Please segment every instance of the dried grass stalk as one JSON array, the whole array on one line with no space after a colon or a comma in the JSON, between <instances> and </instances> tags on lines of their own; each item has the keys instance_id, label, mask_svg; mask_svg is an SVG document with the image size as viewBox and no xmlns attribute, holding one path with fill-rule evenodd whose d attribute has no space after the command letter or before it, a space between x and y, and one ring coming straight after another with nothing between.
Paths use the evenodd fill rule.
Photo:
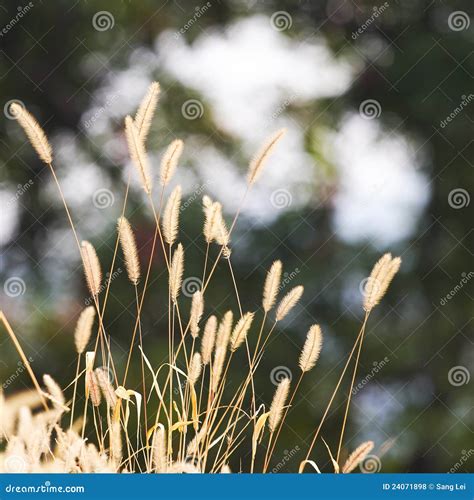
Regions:
<instances>
[{"instance_id":1,"label":"dried grass stalk","mask_svg":"<svg viewBox=\"0 0 474 500\"><path fill-rule=\"evenodd\" d=\"M113 386L110 380L109 374L108 370L101 367L94 370L98 384L106 402L109 408L114 408L117 401L117 397Z\"/></svg>"},{"instance_id":2,"label":"dried grass stalk","mask_svg":"<svg viewBox=\"0 0 474 500\"><path fill-rule=\"evenodd\" d=\"M182 190L180 185L177 185L170 195L165 207L162 221L163 233L165 240L169 245L173 245L177 237L179 224L180 207L181 201Z\"/></svg>"},{"instance_id":3,"label":"dried grass stalk","mask_svg":"<svg viewBox=\"0 0 474 500\"><path fill-rule=\"evenodd\" d=\"M201 291L197 291L193 294L192 301L190 317L190 328L191 334L193 338L197 338L200 330L199 327L199 323L203 313L204 309L204 302L203 295Z\"/></svg>"},{"instance_id":4,"label":"dried grass stalk","mask_svg":"<svg viewBox=\"0 0 474 500\"><path fill-rule=\"evenodd\" d=\"M270 431L274 432L280 421L282 417L283 410L285 406L286 401L288 397L290 382L289 378L284 378L279 383L275 392L270 409L270 413L268 419Z\"/></svg>"},{"instance_id":5,"label":"dried grass stalk","mask_svg":"<svg viewBox=\"0 0 474 500\"><path fill-rule=\"evenodd\" d=\"M342 473L349 473L355 469L366 457L370 453L374 447L374 441L367 441L358 446L354 452L350 455L344 464L342 468Z\"/></svg>"},{"instance_id":6,"label":"dried grass stalk","mask_svg":"<svg viewBox=\"0 0 474 500\"><path fill-rule=\"evenodd\" d=\"M254 313L247 312L241 317L234 328L231 336L230 345L230 350L233 352L238 349L238 348L245 340L252 323L254 315Z\"/></svg>"},{"instance_id":7,"label":"dried grass stalk","mask_svg":"<svg viewBox=\"0 0 474 500\"><path fill-rule=\"evenodd\" d=\"M21 105L15 102L10 105L10 110L12 114L17 120L25 132L32 146L35 150L42 161L47 164L52 164L52 148L45 133L34 117Z\"/></svg>"},{"instance_id":8,"label":"dried grass stalk","mask_svg":"<svg viewBox=\"0 0 474 500\"><path fill-rule=\"evenodd\" d=\"M179 294L182 281L183 272L184 268L184 252L181 242L177 247L173 255L170 267L170 274L169 281L170 293L172 301L176 303Z\"/></svg>"},{"instance_id":9,"label":"dried grass stalk","mask_svg":"<svg viewBox=\"0 0 474 500\"><path fill-rule=\"evenodd\" d=\"M215 315L210 316L205 325L201 343L201 351L202 361L205 366L210 362L215 343L216 338L217 326L217 319Z\"/></svg>"},{"instance_id":10,"label":"dried grass stalk","mask_svg":"<svg viewBox=\"0 0 474 500\"><path fill-rule=\"evenodd\" d=\"M266 162L274 149L279 140L283 137L286 132L286 129L280 129L268 139L250 163L247 176L247 181L250 186L254 184L260 175Z\"/></svg>"},{"instance_id":11,"label":"dried grass stalk","mask_svg":"<svg viewBox=\"0 0 474 500\"><path fill-rule=\"evenodd\" d=\"M286 317L289 312L290 312L300 299L302 295L304 290L304 286L298 286L289 291L283 298L280 302L277 308L276 315L276 321L280 321Z\"/></svg>"},{"instance_id":12,"label":"dried grass stalk","mask_svg":"<svg viewBox=\"0 0 474 500\"><path fill-rule=\"evenodd\" d=\"M391 253L387 253L381 257L375 265L367 282L364 291L364 310L369 313L381 300L385 294L393 278L400 268L401 262L400 257L392 258Z\"/></svg>"},{"instance_id":13,"label":"dried grass stalk","mask_svg":"<svg viewBox=\"0 0 474 500\"><path fill-rule=\"evenodd\" d=\"M90 339L92 332L92 328L95 316L95 308L92 306L87 306L81 313L78 319L75 330L74 335L74 339L75 343L76 351L79 355L83 353Z\"/></svg>"},{"instance_id":14,"label":"dried grass stalk","mask_svg":"<svg viewBox=\"0 0 474 500\"><path fill-rule=\"evenodd\" d=\"M323 338L321 329L319 325L312 325L309 330L307 336L303 349L300 356L299 362L299 366L303 372L307 372L311 370L315 365L319 357L321 351Z\"/></svg>"},{"instance_id":15,"label":"dried grass stalk","mask_svg":"<svg viewBox=\"0 0 474 500\"><path fill-rule=\"evenodd\" d=\"M81 241L81 251L86 281L91 295L95 297L99 294L101 289L102 273L100 263L95 249L91 243L87 241Z\"/></svg>"},{"instance_id":16,"label":"dried grass stalk","mask_svg":"<svg viewBox=\"0 0 474 500\"><path fill-rule=\"evenodd\" d=\"M267 313L271 310L275 303L276 298L278 293L281 280L282 264L280 260L276 260L272 265L269 271L268 271L264 286L263 298L262 305L265 312Z\"/></svg>"},{"instance_id":17,"label":"dried grass stalk","mask_svg":"<svg viewBox=\"0 0 474 500\"><path fill-rule=\"evenodd\" d=\"M233 314L230 310L225 313L219 325L218 332L217 330L216 348L219 347L227 348L232 330L233 318Z\"/></svg>"},{"instance_id":18,"label":"dried grass stalk","mask_svg":"<svg viewBox=\"0 0 474 500\"><path fill-rule=\"evenodd\" d=\"M139 134L140 139L145 143L157 105L160 91L160 86L158 82L153 82L149 87L147 93L141 102L135 116L134 122Z\"/></svg>"},{"instance_id":19,"label":"dried grass stalk","mask_svg":"<svg viewBox=\"0 0 474 500\"><path fill-rule=\"evenodd\" d=\"M177 167L178 162L183 150L183 141L177 139L172 142L168 147L163 157L161 162L160 173L160 181L162 186L165 187L170 181Z\"/></svg>"},{"instance_id":20,"label":"dried grass stalk","mask_svg":"<svg viewBox=\"0 0 474 500\"><path fill-rule=\"evenodd\" d=\"M188 377L190 384L194 385L196 383L200 376L202 368L202 362L200 353L196 352L194 354L190 364L189 370Z\"/></svg>"},{"instance_id":21,"label":"dried grass stalk","mask_svg":"<svg viewBox=\"0 0 474 500\"><path fill-rule=\"evenodd\" d=\"M130 280L134 285L137 285L140 278L140 265L136 243L135 236L128 220L124 217L120 217L118 220L118 232L121 245L124 256L127 273Z\"/></svg>"},{"instance_id":22,"label":"dried grass stalk","mask_svg":"<svg viewBox=\"0 0 474 500\"><path fill-rule=\"evenodd\" d=\"M125 120L125 133L130 154L131 160L138 172L142 183L143 188L147 194L150 194L152 190L152 177L151 177L148 159L143 141L140 136L136 126L131 117L127 116Z\"/></svg>"}]
</instances>

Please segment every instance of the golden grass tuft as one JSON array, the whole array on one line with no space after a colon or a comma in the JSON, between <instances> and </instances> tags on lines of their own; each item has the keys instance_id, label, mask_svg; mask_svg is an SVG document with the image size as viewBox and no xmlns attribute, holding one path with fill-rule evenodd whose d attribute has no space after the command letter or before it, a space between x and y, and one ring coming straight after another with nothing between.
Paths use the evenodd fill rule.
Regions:
<instances>
[{"instance_id":1,"label":"golden grass tuft","mask_svg":"<svg viewBox=\"0 0 474 500\"><path fill-rule=\"evenodd\" d=\"M153 185L148 159L143 141L140 136L136 126L133 120L129 115L125 119L125 133L129 151L132 162L139 174L144 191L150 196Z\"/></svg>"},{"instance_id":2,"label":"golden grass tuft","mask_svg":"<svg viewBox=\"0 0 474 500\"><path fill-rule=\"evenodd\" d=\"M184 268L184 252L182 244L180 242L174 252L170 267L169 285L171 300L172 298L173 303L176 303L180 290Z\"/></svg>"},{"instance_id":3,"label":"golden grass tuft","mask_svg":"<svg viewBox=\"0 0 474 500\"><path fill-rule=\"evenodd\" d=\"M178 233L180 209L182 190L180 185L177 185L170 195L165 207L163 217L162 226L164 239L169 245L173 245L176 240Z\"/></svg>"},{"instance_id":4,"label":"golden grass tuft","mask_svg":"<svg viewBox=\"0 0 474 500\"><path fill-rule=\"evenodd\" d=\"M261 148L253 159L250 163L247 176L247 181L250 186L254 184L260 175L269 157L273 151L277 144L286 133L286 129L280 129L269 138Z\"/></svg>"},{"instance_id":5,"label":"golden grass tuft","mask_svg":"<svg viewBox=\"0 0 474 500\"><path fill-rule=\"evenodd\" d=\"M264 286L262 306L266 314L271 310L275 303L278 293L281 281L282 265L281 261L277 260L272 265L269 271L268 271Z\"/></svg>"},{"instance_id":6,"label":"golden grass tuft","mask_svg":"<svg viewBox=\"0 0 474 500\"><path fill-rule=\"evenodd\" d=\"M158 101L160 92L160 86L158 82L153 82L149 87L147 93L142 100L134 118L134 122L141 140L145 143L149 132Z\"/></svg>"},{"instance_id":7,"label":"golden grass tuft","mask_svg":"<svg viewBox=\"0 0 474 500\"><path fill-rule=\"evenodd\" d=\"M136 243L135 236L128 220L124 217L120 217L118 220L118 232L123 254L124 254L126 268L128 276L133 285L137 285L140 278L140 265Z\"/></svg>"},{"instance_id":8,"label":"golden grass tuft","mask_svg":"<svg viewBox=\"0 0 474 500\"><path fill-rule=\"evenodd\" d=\"M276 315L276 321L280 321L284 319L295 306L301 298L304 290L304 286L297 286L285 295L280 302L277 308Z\"/></svg>"},{"instance_id":9,"label":"golden grass tuft","mask_svg":"<svg viewBox=\"0 0 474 500\"><path fill-rule=\"evenodd\" d=\"M160 181L162 186L165 187L170 181L174 174L178 164L181 155L183 150L183 141L176 139L170 144L166 150L161 162L160 173Z\"/></svg>"},{"instance_id":10,"label":"golden grass tuft","mask_svg":"<svg viewBox=\"0 0 474 500\"><path fill-rule=\"evenodd\" d=\"M352 452L347 459L342 468L342 473L349 473L353 471L367 456L371 452L374 447L374 441L367 441L358 446L355 451Z\"/></svg>"},{"instance_id":11,"label":"golden grass tuft","mask_svg":"<svg viewBox=\"0 0 474 500\"><path fill-rule=\"evenodd\" d=\"M391 253L387 253L381 257L375 265L366 283L364 291L364 310L369 313L381 300L385 294L393 278L400 268L401 262L400 257L392 258Z\"/></svg>"},{"instance_id":12,"label":"golden grass tuft","mask_svg":"<svg viewBox=\"0 0 474 500\"><path fill-rule=\"evenodd\" d=\"M91 243L87 241L82 241L81 246L81 251L83 266L87 284L90 292L93 297L97 296L101 290L102 273L100 263L95 249Z\"/></svg>"},{"instance_id":13,"label":"golden grass tuft","mask_svg":"<svg viewBox=\"0 0 474 500\"><path fill-rule=\"evenodd\" d=\"M283 412L288 395L290 386L290 382L289 378L283 378L279 383L275 392L270 409L270 412L268 420L270 431L274 432L278 425L282 417Z\"/></svg>"},{"instance_id":14,"label":"golden grass tuft","mask_svg":"<svg viewBox=\"0 0 474 500\"><path fill-rule=\"evenodd\" d=\"M74 334L74 339L75 343L76 351L79 355L83 353L90 339L95 316L95 308L92 306L87 306L81 313L79 317L77 322L76 327Z\"/></svg>"},{"instance_id":15,"label":"golden grass tuft","mask_svg":"<svg viewBox=\"0 0 474 500\"><path fill-rule=\"evenodd\" d=\"M303 349L300 356L299 362L299 366L302 372L307 372L311 370L315 365L319 357L321 351L323 338L321 329L319 325L312 325L309 330L307 336Z\"/></svg>"}]
</instances>

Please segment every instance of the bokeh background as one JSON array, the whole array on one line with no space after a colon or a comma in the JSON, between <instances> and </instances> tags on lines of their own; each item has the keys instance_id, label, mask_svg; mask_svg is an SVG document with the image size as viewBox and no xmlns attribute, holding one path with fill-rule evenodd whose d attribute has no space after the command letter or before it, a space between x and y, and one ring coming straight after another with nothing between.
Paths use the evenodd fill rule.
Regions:
<instances>
[{"instance_id":1,"label":"bokeh background","mask_svg":"<svg viewBox=\"0 0 474 500\"><path fill-rule=\"evenodd\" d=\"M474 7L470 1L406 0L379 2L340 0L318 1L119 1L35 2L1 2L0 99L1 108L0 189L1 304L39 375L48 372L65 386L73 377L75 360L72 334L78 314L88 299L77 250L50 173L38 160L7 107L18 100L38 117L54 144L56 169L81 236L94 242L105 269L111 265L117 217L121 212L130 165L123 133L124 115L134 112L150 81L159 80L163 92L147 145L155 172L165 146L176 136L185 140L185 150L176 179L185 190L181 237L187 249L187 291L192 290L201 273L203 254L201 198L204 192L221 201L231 219L245 188L244 176L248 160L265 137L282 126L289 130L247 202L232 239L232 258L245 311L259 309L265 272L277 257L285 263L285 289L303 283L306 292L296 311L279 327L256 380L259 401L268 404L281 374L298 376L297 357L309 325L321 323L326 341L318 367L305 379L274 458L275 471L296 471L360 327L363 282L377 258L386 250L403 257L403 266L383 304L373 312L360 364L346 442L349 449L370 438L382 472L416 472L472 471L474 463L472 394L473 348L472 307L472 206L474 93ZM158 363L166 351L167 328L164 262L156 255L142 324L148 357ZM124 360L135 316L134 294L123 272L113 278L105 320L117 359ZM127 213L136 231L143 263L149 258L154 224L133 171ZM7 394L29 386L29 380L3 328L0 337L0 379ZM222 265L206 298L206 315L237 308L228 270ZM322 432L327 442L335 449L345 402L341 393ZM312 456L324 470L332 469L321 441Z\"/></svg>"}]
</instances>

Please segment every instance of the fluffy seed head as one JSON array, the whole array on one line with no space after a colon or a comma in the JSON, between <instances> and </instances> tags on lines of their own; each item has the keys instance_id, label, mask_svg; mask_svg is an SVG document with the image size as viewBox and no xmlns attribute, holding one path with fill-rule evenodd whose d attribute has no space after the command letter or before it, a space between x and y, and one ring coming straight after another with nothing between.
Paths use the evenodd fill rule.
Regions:
<instances>
[{"instance_id":1,"label":"fluffy seed head","mask_svg":"<svg viewBox=\"0 0 474 500\"><path fill-rule=\"evenodd\" d=\"M215 236L218 214L219 207L219 203L215 202L212 202L208 196L204 196L203 199L203 206L205 218L204 227L203 231L205 239L208 244L212 242Z\"/></svg>"},{"instance_id":2,"label":"fluffy seed head","mask_svg":"<svg viewBox=\"0 0 474 500\"><path fill-rule=\"evenodd\" d=\"M258 178L265 164L275 147L279 140L283 137L286 132L286 129L280 129L268 139L250 163L247 176L247 181L250 186L254 184Z\"/></svg>"},{"instance_id":3,"label":"fluffy seed head","mask_svg":"<svg viewBox=\"0 0 474 500\"><path fill-rule=\"evenodd\" d=\"M48 393L55 407L55 408L63 410L65 402L65 398L62 389L50 375L46 374L43 377L43 381L46 387Z\"/></svg>"},{"instance_id":4,"label":"fluffy seed head","mask_svg":"<svg viewBox=\"0 0 474 500\"><path fill-rule=\"evenodd\" d=\"M10 105L10 110L13 116L15 117L26 134L32 146L42 161L47 164L52 164L52 148L45 133L36 120L25 108L16 102L15 102Z\"/></svg>"},{"instance_id":5,"label":"fluffy seed head","mask_svg":"<svg viewBox=\"0 0 474 500\"><path fill-rule=\"evenodd\" d=\"M74 339L76 348L76 352L79 354L83 353L88 343L91 336L93 323L95 316L95 308L92 306L87 306L81 313L78 319L75 330L74 335Z\"/></svg>"},{"instance_id":6,"label":"fluffy seed head","mask_svg":"<svg viewBox=\"0 0 474 500\"><path fill-rule=\"evenodd\" d=\"M229 341L232 330L233 318L233 314L230 310L225 313L219 325L218 332L217 330L216 348L220 346L224 347L226 350Z\"/></svg>"},{"instance_id":7,"label":"fluffy seed head","mask_svg":"<svg viewBox=\"0 0 474 500\"><path fill-rule=\"evenodd\" d=\"M141 102L135 116L134 122L139 134L140 139L145 143L155 111L158 101L160 90L159 82L152 82L148 89L147 93Z\"/></svg>"},{"instance_id":8,"label":"fluffy seed head","mask_svg":"<svg viewBox=\"0 0 474 500\"><path fill-rule=\"evenodd\" d=\"M204 302L203 295L201 291L197 291L193 294L192 301L190 319L190 329L192 337L195 338L198 336L200 330L199 327L199 322L202 316L204 308Z\"/></svg>"},{"instance_id":9,"label":"fluffy seed head","mask_svg":"<svg viewBox=\"0 0 474 500\"><path fill-rule=\"evenodd\" d=\"M217 203L216 218L213 237L219 245L226 247L229 243L230 239L228 230L222 212L222 208L221 204L216 202Z\"/></svg>"},{"instance_id":10,"label":"fluffy seed head","mask_svg":"<svg viewBox=\"0 0 474 500\"><path fill-rule=\"evenodd\" d=\"M92 296L96 296L100 293L102 277L102 273L100 263L95 249L91 243L87 241L81 241L81 251L86 281L90 292Z\"/></svg>"},{"instance_id":11,"label":"fluffy seed head","mask_svg":"<svg viewBox=\"0 0 474 500\"><path fill-rule=\"evenodd\" d=\"M342 473L348 473L352 471L361 463L374 447L374 441L368 441L363 443L357 447L355 451L350 455L344 464L342 468Z\"/></svg>"},{"instance_id":12,"label":"fluffy seed head","mask_svg":"<svg viewBox=\"0 0 474 500\"><path fill-rule=\"evenodd\" d=\"M222 346L217 346L215 351L213 363L212 368L212 388L213 392L216 392L222 375L223 369L226 353L226 348Z\"/></svg>"},{"instance_id":13,"label":"fluffy seed head","mask_svg":"<svg viewBox=\"0 0 474 500\"><path fill-rule=\"evenodd\" d=\"M144 191L148 194L150 194L152 190L152 181L149 164L143 141L140 137L139 133L133 119L128 115L125 120L125 133L131 160L138 172L141 180Z\"/></svg>"},{"instance_id":14,"label":"fluffy seed head","mask_svg":"<svg viewBox=\"0 0 474 500\"><path fill-rule=\"evenodd\" d=\"M171 245L175 242L178 232L181 198L182 190L180 185L177 185L170 195L165 207L164 211L162 224L164 237L166 242Z\"/></svg>"},{"instance_id":15,"label":"fluffy seed head","mask_svg":"<svg viewBox=\"0 0 474 500\"><path fill-rule=\"evenodd\" d=\"M155 469L155 472L160 473L166 472L167 468L167 455L166 434L164 426L160 424L155 432L152 447L152 455L153 465Z\"/></svg>"},{"instance_id":16,"label":"fluffy seed head","mask_svg":"<svg viewBox=\"0 0 474 500\"><path fill-rule=\"evenodd\" d=\"M106 402L109 408L114 408L117 401L117 397L114 389L110 380L109 375L107 370L101 367L94 370L98 384Z\"/></svg>"},{"instance_id":17,"label":"fluffy seed head","mask_svg":"<svg viewBox=\"0 0 474 500\"><path fill-rule=\"evenodd\" d=\"M183 141L177 139L172 142L168 147L163 157L161 162L160 173L160 180L163 187L167 185L173 176L177 166L178 162L183 150Z\"/></svg>"},{"instance_id":18,"label":"fluffy seed head","mask_svg":"<svg viewBox=\"0 0 474 500\"><path fill-rule=\"evenodd\" d=\"M201 351L202 361L204 365L207 365L210 361L212 353L215 343L217 327L217 320L216 316L212 315L208 319L204 328L204 331L201 342Z\"/></svg>"},{"instance_id":19,"label":"fluffy seed head","mask_svg":"<svg viewBox=\"0 0 474 500\"><path fill-rule=\"evenodd\" d=\"M131 282L136 286L140 278L140 264L139 262L135 236L128 220L124 217L120 217L118 220L118 229L119 237L124 257L128 276Z\"/></svg>"},{"instance_id":20,"label":"fluffy seed head","mask_svg":"<svg viewBox=\"0 0 474 500\"><path fill-rule=\"evenodd\" d=\"M233 330L231 337L230 344L230 348L233 353L245 340L252 323L254 315L254 313L247 312L240 318Z\"/></svg>"},{"instance_id":21,"label":"fluffy seed head","mask_svg":"<svg viewBox=\"0 0 474 500\"><path fill-rule=\"evenodd\" d=\"M190 364L188 376L190 384L194 385L198 379L201 373L202 367L202 363L201 356L198 352L194 353L194 354Z\"/></svg>"},{"instance_id":22,"label":"fluffy seed head","mask_svg":"<svg viewBox=\"0 0 474 500\"><path fill-rule=\"evenodd\" d=\"M304 372L310 371L315 365L319 357L322 345L323 339L321 329L319 325L312 325L309 330L307 336L303 349L300 356L299 363L300 368Z\"/></svg>"},{"instance_id":23,"label":"fluffy seed head","mask_svg":"<svg viewBox=\"0 0 474 500\"><path fill-rule=\"evenodd\" d=\"M400 257L392 258L391 254L389 253L383 255L375 265L367 281L364 292L364 311L369 312L378 304L385 294L393 278L400 268L401 262Z\"/></svg>"},{"instance_id":24,"label":"fluffy seed head","mask_svg":"<svg viewBox=\"0 0 474 500\"><path fill-rule=\"evenodd\" d=\"M274 395L270 409L269 420L269 427L271 432L274 432L277 426L281 419L284 407L288 396L290 384L289 378L284 378L278 385Z\"/></svg>"},{"instance_id":25,"label":"fluffy seed head","mask_svg":"<svg viewBox=\"0 0 474 500\"><path fill-rule=\"evenodd\" d=\"M272 265L269 271L268 271L264 286L263 298L262 305L265 312L268 313L272 308L275 302L278 292L280 284L281 278L282 269L282 265L281 261L277 260Z\"/></svg>"},{"instance_id":26,"label":"fluffy seed head","mask_svg":"<svg viewBox=\"0 0 474 500\"><path fill-rule=\"evenodd\" d=\"M300 299L302 295L304 290L304 286L297 286L288 292L279 303L276 313L276 321L280 321L290 312Z\"/></svg>"},{"instance_id":27,"label":"fluffy seed head","mask_svg":"<svg viewBox=\"0 0 474 500\"><path fill-rule=\"evenodd\" d=\"M182 277L184 268L184 252L181 242L174 252L171 263L170 268L170 273L169 282L171 298L174 303L176 303L179 294L182 281Z\"/></svg>"},{"instance_id":28,"label":"fluffy seed head","mask_svg":"<svg viewBox=\"0 0 474 500\"><path fill-rule=\"evenodd\" d=\"M86 379L86 392L89 396L94 407L95 406L99 406L101 402L101 392L98 383L97 379L96 374L93 370L87 370L85 375Z\"/></svg>"}]
</instances>

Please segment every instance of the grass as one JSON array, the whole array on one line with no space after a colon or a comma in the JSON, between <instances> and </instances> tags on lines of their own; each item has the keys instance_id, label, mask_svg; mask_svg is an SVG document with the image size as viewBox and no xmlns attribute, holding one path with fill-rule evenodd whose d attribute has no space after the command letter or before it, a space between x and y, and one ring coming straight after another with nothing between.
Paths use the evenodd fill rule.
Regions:
<instances>
[{"instance_id":1,"label":"grass","mask_svg":"<svg viewBox=\"0 0 474 500\"><path fill-rule=\"evenodd\" d=\"M131 157L155 222L155 230L152 253L145 267L139 260L132 224L126 218L129 178L121 216L118 221L116 242L106 286L102 286L102 267L92 243L79 240L72 216L53 165L53 150L39 124L24 108L14 104L12 110L40 158L49 168L59 191L83 264L86 281L93 303L79 315L74 338L77 360L76 377L62 390L48 374L43 376L43 386L38 382L14 331L2 311L0 318L31 378L34 388L27 393L0 397L0 439L6 443L0 458L0 470L35 472L231 472L230 463L236 464L235 472L267 472L270 466L303 377L316 368L323 344L323 333L319 325L310 326L299 359L300 375L295 385L287 378L280 381L269 405L257 405L254 376L260 365L276 327L304 297L304 287L297 285L282 297L278 297L283 265L279 260L273 263L262 286L262 308L256 311L243 311L232 265L231 238L243 204L286 132L282 129L268 139L249 164L246 192L230 224L226 223L221 204L205 195L203 199L203 243L206 249L202 270L202 287L193 294L190 311L185 310L181 296L181 288L186 266L186 252L179 240L180 185L167 195L167 186L176 172L183 147L182 141L176 140L170 144L161 161L159 188L155 188L146 150L146 141L159 96L159 84L153 83L134 117L125 117L125 133ZM359 359L370 314L385 294L400 265L400 259L386 254L376 264L367 282L363 304L365 317L348 358L299 468L301 473L308 465L320 472L311 456L329 411L353 360L352 374L336 453L324 442L335 471L352 472L375 446L371 441L363 443L341 464L341 453ZM168 360L157 367L148 357L143 343L141 325L154 252L162 253L168 273L168 326ZM103 323L114 267L122 255L136 303L136 315L125 366L116 366L110 347L110 335ZM219 265L228 268L239 311L229 311L220 318L207 314L206 295ZM229 369L241 349L248 363L240 371L242 377L237 386L228 384ZM130 388L127 382L133 359L139 367L141 379L139 387ZM210 245L218 246L218 256L211 259Z\"/></svg>"}]
</instances>

